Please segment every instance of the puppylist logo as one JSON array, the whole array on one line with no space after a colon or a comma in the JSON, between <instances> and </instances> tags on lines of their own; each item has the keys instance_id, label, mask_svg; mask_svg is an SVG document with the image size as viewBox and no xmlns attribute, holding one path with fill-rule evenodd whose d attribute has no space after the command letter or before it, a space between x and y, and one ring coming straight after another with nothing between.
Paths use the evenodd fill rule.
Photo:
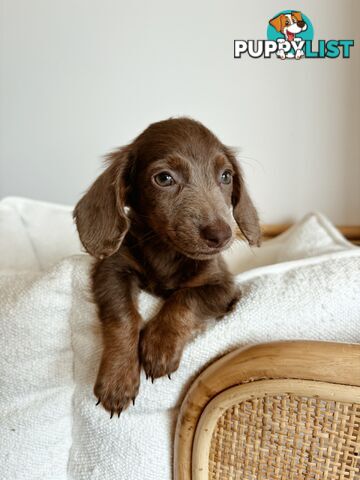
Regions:
<instances>
[{"instance_id":1,"label":"puppylist logo","mask_svg":"<svg viewBox=\"0 0 360 480\"><path fill-rule=\"evenodd\" d=\"M313 41L314 35L314 31L312 23L308 17L300 11L284 10L269 20L267 31L267 40L234 40L234 58L242 59L245 54L253 58L270 58L274 55L283 60L288 59L316 58L318 59L329 58L333 59L340 58L350 58L350 51L354 44L354 40L318 40L317 44Z\"/></svg>"}]
</instances>

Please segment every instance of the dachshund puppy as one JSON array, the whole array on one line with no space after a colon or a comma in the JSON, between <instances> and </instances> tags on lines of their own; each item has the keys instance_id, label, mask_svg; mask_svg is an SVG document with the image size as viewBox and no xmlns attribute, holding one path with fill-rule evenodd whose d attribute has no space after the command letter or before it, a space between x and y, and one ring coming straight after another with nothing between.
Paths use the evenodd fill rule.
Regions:
<instances>
[{"instance_id":1,"label":"dachshund puppy","mask_svg":"<svg viewBox=\"0 0 360 480\"><path fill-rule=\"evenodd\" d=\"M186 118L175 118L152 124L131 143L108 156L108 166L75 207L74 216L81 241L87 252L96 258L92 273L92 290L102 327L104 349L94 391L99 401L109 412L120 414L137 395L139 386L141 365L151 379L171 374L178 368L184 347L198 331L204 328L209 317L222 317L233 308L240 294L220 254L230 246L235 236L236 224L249 244L259 245L260 231L257 213L248 194L234 154L224 145L202 123ZM137 296L141 288L162 298L164 302L156 315L144 327L137 305Z\"/></svg>"}]
</instances>

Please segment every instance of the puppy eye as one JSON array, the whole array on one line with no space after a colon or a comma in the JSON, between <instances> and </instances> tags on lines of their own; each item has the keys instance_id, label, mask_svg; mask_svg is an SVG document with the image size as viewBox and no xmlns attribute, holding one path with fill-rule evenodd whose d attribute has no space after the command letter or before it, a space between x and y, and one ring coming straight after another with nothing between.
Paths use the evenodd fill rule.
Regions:
<instances>
[{"instance_id":1,"label":"puppy eye","mask_svg":"<svg viewBox=\"0 0 360 480\"><path fill-rule=\"evenodd\" d=\"M290 23L289 20L286 20L285 24L287 27Z\"/></svg>"},{"instance_id":2,"label":"puppy eye","mask_svg":"<svg viewBox=\"0 0 360 480\"><path fill-rule=\"evenodd\" d=\"M227 170L223 172L221 176L221 183L226 184L230 184L232 180L232 172L229 170Z\"/></svg>"},{"instance_id":3,"label":"puppy eye","mask_svg":"<svg viewBox=\"0 0 360 480\"><path fill-rule=\"evenodd\" d=\"M160 173L156 175L153 177L156 184L162 187L165 187L173 185L175 182L174 178L167 172L160 172Z\"/></svg>"}]
</instances>

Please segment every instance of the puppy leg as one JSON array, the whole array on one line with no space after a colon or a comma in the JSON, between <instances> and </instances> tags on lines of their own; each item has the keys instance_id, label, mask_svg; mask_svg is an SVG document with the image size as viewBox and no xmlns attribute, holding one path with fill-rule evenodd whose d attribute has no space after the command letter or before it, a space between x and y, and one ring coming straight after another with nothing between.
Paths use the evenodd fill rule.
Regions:
<instances>
[{"instance_id":1,"label":"puppy leg","mask_svg":"<svg viewBox=\"0 0 360 480\"><path fill-rule=\"evenodd\" d=\"M240 293L231 279L221 284L182 289L177 291L166 300L158 314L148 322L141 333L140 344L140 356L146 375L155 378L170 374L178 369L184 347L192 338L196 334L206 326L206 320L210 317L220 318L232 310L240 297Z\"/></svg>"},{"instance_id":2,"label":"puppy leg","mask_svg":"<svg viewBox=\"0 0 360 480\"><path fill-rule=\"evenodd\" d=\"M121 411L127 407L131 400L134 401L139 389L140 375L140 365L138 351L139 335L142 321L136 306L136 300L138 289L134 277L125 270L121 270L121 265L112 265L110 257L96 265L93 274L93 293L98 307L98 311L102 326L103 344L103 353L94 389L94 393L105 409L120 416Z\"/></svg>"}]
</instances>

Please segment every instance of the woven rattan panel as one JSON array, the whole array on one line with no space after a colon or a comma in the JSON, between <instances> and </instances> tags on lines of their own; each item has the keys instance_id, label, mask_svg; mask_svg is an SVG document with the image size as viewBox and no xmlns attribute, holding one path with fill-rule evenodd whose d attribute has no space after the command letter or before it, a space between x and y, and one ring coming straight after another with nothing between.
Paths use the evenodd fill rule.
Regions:
<instances>
[{"instance_id":1,"label":"woven rattan panel","mask_svg":"<svg viewBox=\"0 0 360 480\"><path fill-rule=\"evenodd\" d=\"M218 420L212 437L209 458L209 480L280 480L321 480L360 480L360 404L330 401L287 394L272 396L266 396L245 401L226 410Z\"/></svg>"}]
</instances>

